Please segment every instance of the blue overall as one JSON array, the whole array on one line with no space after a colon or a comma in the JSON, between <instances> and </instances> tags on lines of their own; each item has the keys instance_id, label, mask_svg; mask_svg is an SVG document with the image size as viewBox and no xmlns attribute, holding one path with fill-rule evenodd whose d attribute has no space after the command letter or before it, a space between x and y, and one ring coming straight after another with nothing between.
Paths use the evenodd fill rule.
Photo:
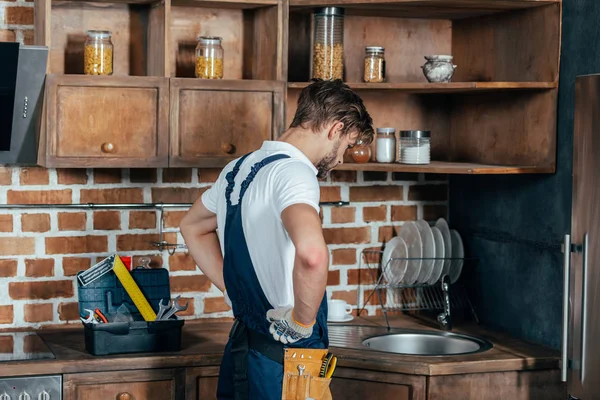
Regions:
<instances>
[{"instance_id":1,"label":"blue overall","mask_svg":"<svg viewBox=\"0 0 600 400\"><path fill-rule=\"evenodd\" d=\"M242 200L246 191L261 168L273 162L290 156L280 154L272 155L255 164L241 185L238 203L233 205L231 201L231 194L234 188L234 181L244 160L250 154L245 154L235 165L232 171L226 175L228 184L225 195L227 204L227 211L224 236L224 281L236 320L225 349L220 369L217 395L218 399L280 400L282 395L283 371L283 364L265 356L245 340L248 331L263 338L265 342L280 350L283 359L283 345L275 340L269 332L270 323L266 318L267 310L274 308L267 299L260 285L251 260L243 230L242 219ZM298 348L327 348L329 344L326 319L327 315L327 302L324 296L317 314L316 323L311 337L284 346Z\"/></svg>"}]
</instances>

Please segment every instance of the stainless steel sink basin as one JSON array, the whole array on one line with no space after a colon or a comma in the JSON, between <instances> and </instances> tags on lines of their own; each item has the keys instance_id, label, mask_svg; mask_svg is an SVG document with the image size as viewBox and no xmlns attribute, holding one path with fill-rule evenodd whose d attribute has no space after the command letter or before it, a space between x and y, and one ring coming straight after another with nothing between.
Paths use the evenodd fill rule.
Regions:
<instances>
[{"instance_id":1,"label":"stainless steel sink basin","mask_svg":"<svg viewBox=\"0 0 600 400\"><path fill-rule=\"evenodd\" d=\"M446 332L424 331L405 331L398 333L398 332L372 336L367 338L362 341L363 345L373 350L400 354L424 356L438 356L451 355L470 354L482 352L490 349L494 346L488 341L478 338L466 335Z\"/></svg>"}]
</instances>

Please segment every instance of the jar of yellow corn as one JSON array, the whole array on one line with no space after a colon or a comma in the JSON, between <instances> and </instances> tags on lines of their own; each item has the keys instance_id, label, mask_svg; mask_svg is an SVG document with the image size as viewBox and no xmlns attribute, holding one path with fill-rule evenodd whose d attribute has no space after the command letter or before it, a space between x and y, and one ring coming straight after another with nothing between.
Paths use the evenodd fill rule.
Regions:
<instances>
[{"instance_id":1,"label":"jar of yellow corn","mask_svg":"<svg viewBox=\"0 0 600 400\"><path fill-rule=\"evenodd\" d=\"M196 48L196 62L195 73L197 78L206 79L223 79L223 69L224 51L221 45L222 39L221 37L208 36L199 36Z\"/></svg>"},{"instance_id":2,"label":"jar of yellow corn","mask_svg":"<svg viewBox=\"0 0 600 400\"><path fill-rule=\"evenodd\" d=\"M113 75L113 45L111 41L111 31L88 30L87 37L84 47L84 73L87 75Z\"/></svg>"}]
</instances>

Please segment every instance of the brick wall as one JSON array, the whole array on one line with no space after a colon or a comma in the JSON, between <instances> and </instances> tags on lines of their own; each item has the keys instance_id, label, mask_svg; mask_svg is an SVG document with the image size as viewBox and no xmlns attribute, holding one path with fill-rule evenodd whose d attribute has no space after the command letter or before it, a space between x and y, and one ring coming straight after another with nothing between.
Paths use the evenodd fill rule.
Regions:
<instances>
[{"instance_id":1,"label":"brick wall","mask_svg":"<svg viewBox=\"0 0 600 400\"><path fill-rule=\"evenodd\" d=\"M33 31L34 15L33 0L15 0L13 1L0 1L0 41L18 41L27 44L34 44Z\"/></svg>"}]
</instances>

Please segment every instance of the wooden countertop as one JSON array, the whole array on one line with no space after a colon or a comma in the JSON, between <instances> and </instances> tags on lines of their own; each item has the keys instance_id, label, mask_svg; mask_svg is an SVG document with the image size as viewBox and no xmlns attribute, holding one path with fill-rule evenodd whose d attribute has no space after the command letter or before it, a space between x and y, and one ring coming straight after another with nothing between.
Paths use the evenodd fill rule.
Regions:
<instances>
[{"instance_id":1,"label":"wooden countertop","mask_svg":"<svg viewBox=\"0 0 600 400\"><path fill-rule=\"evenodd\" d=\"M559 352L511 338L505 335L488 331L476 326L455 327L452 332L472 335L492 341L494 348L478 354L434 357L412 356L378 352L360 348L360 329L372 331L375 326L382 334L387 331L382 317L360 317L348 324L330 324L331 336L347 338L348 346L340 347L330 346L330 350L338 356L338 366L417 375L441 375L534 369L555 369L559 367ZM0 362L0 376L9 376L146 369L151 368L176 368L196 366L216 366L220 364L221 354L228 337L231 322L216 322L209 320L187 321L184 326L182 336L182 350L176 353L128 354L109 356L93 356L85 351L83 331L80 326L36 331L57 357L52 360L41 360ZM405 316L389 317L392 328L436 330L425 321Z\"/></svg>"}]
</instances>

